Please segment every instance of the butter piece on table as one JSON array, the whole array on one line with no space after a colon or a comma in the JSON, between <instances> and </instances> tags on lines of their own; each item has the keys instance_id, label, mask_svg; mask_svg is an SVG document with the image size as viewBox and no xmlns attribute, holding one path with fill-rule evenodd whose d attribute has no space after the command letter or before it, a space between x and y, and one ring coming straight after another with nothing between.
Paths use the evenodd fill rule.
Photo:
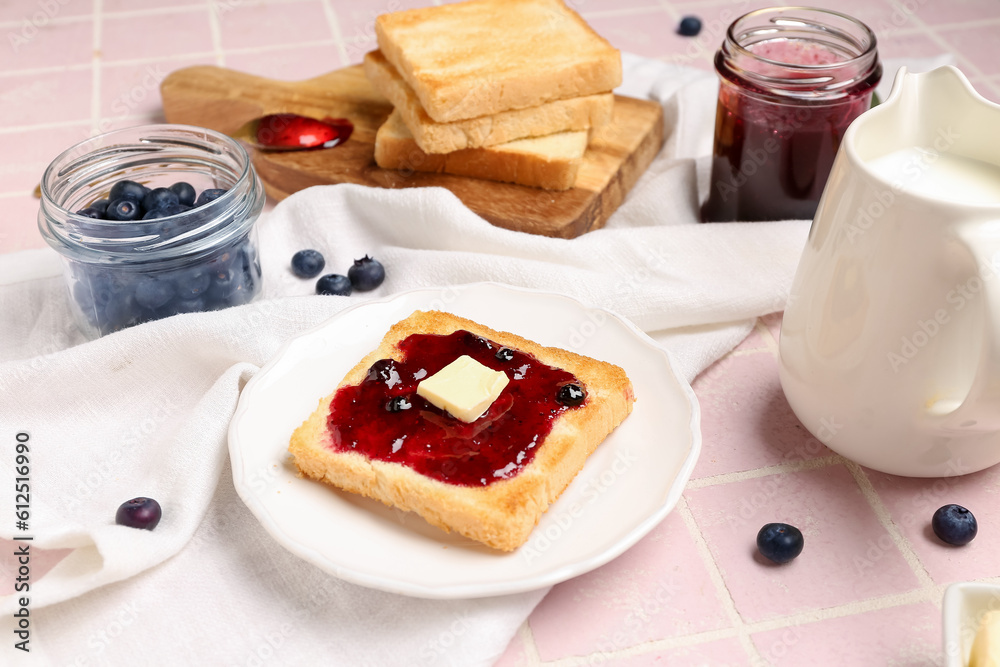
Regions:
<instances>
[{"instance_id":1,"label":"butter piece on table","mask_svg":"<svg viewBox=\"0 0 1000 667\"><path fill-rule=\"evenodd\" d=\"M1000 667L1000 611L988 611L982 618L980 626L974 640L970 657L969 667Z\"/></svg>"},{"instance_id":2,"label":"butter piece on table","mask_svg":"<svg viewBox=\"0 0 1000 667\"><path fill-rule=\"evenodd\" d=\"M473 422L486 412L509 382L507 375L501 371L494 371L467 355L463 355L433 375L419 382L416 393L440 409L445 410L461 421L469 423Z\"/></svg>"}]
</instances>

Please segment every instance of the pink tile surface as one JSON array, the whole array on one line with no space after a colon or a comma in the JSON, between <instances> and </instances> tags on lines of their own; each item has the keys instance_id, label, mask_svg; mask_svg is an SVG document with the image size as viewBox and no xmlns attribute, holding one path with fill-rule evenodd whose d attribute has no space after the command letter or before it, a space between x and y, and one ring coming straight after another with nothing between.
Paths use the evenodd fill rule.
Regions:
<instances>
[{"instance_id":1,"label":"pink tile surface","mask_svg":"<svg viewBox=\"0 0 1000 667\"><path fill-rule=\"evenodd\" d=\"M929 575L936 583L945 584L953 580L956 572L961 572L964 578L975 579L997 576L997 555L1000 551L1000 532L989 528L1000 523L1000 466L976 473L948 478L926 479L901 478L872 471L866 472L890 513L894 522L910 543ZM950 502L967 507L976 517L981 530L975 540L964 547L949 546L940 541L929 527L934 510Z\"/></svg>"},{"instance_id":2,"label":"pink tile surface","mask_svg":"<svg viewBox=\"0 0 1000 667\"><path fill-rule=\"evenodd\" d=\"M0 128L15 126L61 123L91 119L90 105L92 86L92 78L89 70L10 75L0 77Z\"/></svg>"},{"instance_id":3,"label":"pink tile surface","mask_svg":"<svg viewBox=\"0 0 1000 667\"><path fill-rule=\"evenodd\" d=\"M837 606L874 597L906 592L919 584L916 576L890 538L844 466L833 466L688 490L684 496L722 574L736 608L744 622L754 622ZM774 565L757 554L755 540L759 528L770 521L794 524L804 533L805 547L800 557L782 566Z\"/></svg>"},{"instance_id":4,"label":"pink tile surface","mask_svg":"<svg viewBox=\"0 0 1000 667\"><path fill-rule=\"evenodd\" d=\"M89 127L77 126L27 130L3 137L4 149L0 156L0 193L13 192L30 193L39 182L45 169L53 158L70 146L89 136Z\"/></svg>"},{"instance_id":5,"label":"pink tile surface","mask_svg":"<svg viewBox=\"0 0 1000 667\"><path fill-rule=\"evenodd\" d=\"M729 625L724 610L693 541L685 538L687 531L679 515L674 512L641 543L613 562L558 587L543 600L529 624L542 660L552 660L595 653L612 653L661 638L700 633ZM660 567L649 567L654 563L670 564Z\"/></svg>"},{"instance_id":6,"label":"pink tile surface","mask_svg":"<svg viewBox=\"0 0 1000 667\"><path fill-rule=\"evenodd\" d=\"M210 29L208 9L203 7L173 13L112 16L105 19L103 25L102 57L106 62L173 56L180 54L212 52L214 48Z\"/></svg>"},{"instance_id":7,"label":"pink tile surface","mask_svg":"<svg viewBox=\"0 0 1000 667\"><path fill-rule=\"evenodd\" d=\"M1000 56L1000 22L995 21L988 25L978 25L967 27L941 30L941 34L947 44L953 48L957 53L979 70L979 73L987 74L995 72Z\"/></svg>"},{"instance_id":8,"label":"pink tile surface","mask_svg":"<svg viewBox=\"0 0 1000 667\"><path fill-rule=\"evenodd\" d=\"M752 640L766 663L775 667L797 667L819 663L845 665L890 665L902 667L929 667L940 664L941 649L940 612L935 605L926 602L860 613L855 615L754 634Z\"/></svg>"},{"instance_id":9,"label":"pink tile surface","mask_svg":"<svg viewBox=\"0 0 1000 667\"><path fill-rule=\"evenodd\" d=\"M173 71L195 65L215 65L215 58L211 54L197 58L171 59L159 58L139 64L123 63L102 65L101 94L101 115L103 119L117 123L128 118L156 115L162 115L162 104L160 94L160 83ZM98 128L102 131L110 130L109 123L105 122Z\"/></svg>"},{"instance_id":10,"label":"pink tile surface","mask_svg":"<svg viewBox=\"0 0 1000 667\"><path fill-rule=\"evenodd\" d=\"M702 413L703 452L692 475L693 479L787 463L800 462L831 455L830 451L804 429L787 404L777 376L777 360L768 347L754 352L726 357L704 372L693 385L698 394Z\"/></svg>"},{"instance_id":11,"label":"pink tile surface","mask_svg":"<svg viewBox=\"0 0 1000 667\"><path fill-rule=\"evenodd\" d=\"M33 30L25 25L4 30L3 50L5 55L0 59L0 72L40 68L59 67L89 62L93 51L93 21L89 19L40 23L40 27Z\"/></svg>"},{"instance_id":12,"label":"pink tile surface","mask_svg":"<svg viewBox=\"0 0 1000 667\"><path fill-rule=\"evenodd\" d=\"M253 52L226 55L226 64L227 68L275 79L298 80L315 77L347 64L342 61L340 50L335 43L321 45L273 49L263 53Z\"/></svg>"},{"instance_id":13,"label":"pink tile surface","mask_svg":"<svg viewBox=\"0 0 1000 667\"><path fill-rule=\"evenodd\" d=\"M46 3L43 7L42 3L21 2L6 2L0 3L0 23L11 23L16 25L12 26L17 34L21 35L22 30L26 30L30 33L32 27L37 28L43 27L54 21L60 21L68 18L88 15L93 13L93 0L57 0L56 4Z\"/></svg>"},{"instance_id":14,"label":"pink tile surface","mask_svg":"<svg viewBox=\"0 0 1000 667\"><path fill-rule=\"evenodd\" d=\"M322 40L331 40L334 36L320 0L303 0L296 2L254 5L244 4L236 5L230 10L226 10L227 5L220 5L217 11L223 49L257 49L277 45L289 45Z\"/></svg>"},{"instance_id":15,"label":"pink tile surface","mask_svg":"<svg viewBox=\"0 0 1000 667\"><path fill-rule=\"evenodd\" d=\"M949 581L998 577L1000 540L988 527L999 524L1000 471L947 480L908 480L865 471L862 487L837 458L807 433L788 408L778 382L775 352L781 314L769 315L732 354L706 371L694 384L702 407L704 450L679 509L623 556L588 574L555 587L529 618L498 663L501 667L557 665L786 666L938 665L940 624L936 601ZM168 71L193 64L221 62L234 69L289 81L310 77L359 60L375 43L373 20L379 13L432 4L424 0L101 0L96 16L94 0L59 0L57 14L43 15L38 0L0 1L0 30L6 38L0 57L0 149L0 252L44 246L36 226L38 203L29 193L52 156L91 133L161 120L158 84ZM1000 100L1000 4L995 0L819 0L819 4L857 15L875 30L884 57L933 56L951 48L981 93ZM707 69L729 22L749 10L774 4L765 0L568 0L597 30L622 50ZM762 563L753 551L758 528L771 519L793 522L806 532L806 549L798 560L780 568ZM926 528L931 512L944 502L959 502L973 509L984 528L975 542L961 549L943 546ZM677 20L683 15L699 15L705 26L696 39L676 35ZM36 561L36 577L58 559ZM9 34L26 38L15 50Z\"/></svg>"}]
</instances>

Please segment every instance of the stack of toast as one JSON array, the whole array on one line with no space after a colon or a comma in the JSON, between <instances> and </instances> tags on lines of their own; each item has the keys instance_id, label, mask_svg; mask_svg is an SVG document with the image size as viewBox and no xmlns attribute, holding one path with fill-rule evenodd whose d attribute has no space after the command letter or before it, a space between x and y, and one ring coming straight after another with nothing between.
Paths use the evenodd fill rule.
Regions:
<instances>
[{"instance_id":1,"label":"stack of toast","mask_svg":"<svg viewBox=\"0 0 1000 667\"><path fill-rule=\"evenodd\" d=\"M374 87L394 104L394 111L377 133L375 158L381 168L447 173L557 190L572 188L592 130L611 123L614 99L611 90L622 83L621 55L560 0L470 0L458 3L379 15L375 23L379 49L365 55L365 72Z\"/></svg>"}]
</instances>

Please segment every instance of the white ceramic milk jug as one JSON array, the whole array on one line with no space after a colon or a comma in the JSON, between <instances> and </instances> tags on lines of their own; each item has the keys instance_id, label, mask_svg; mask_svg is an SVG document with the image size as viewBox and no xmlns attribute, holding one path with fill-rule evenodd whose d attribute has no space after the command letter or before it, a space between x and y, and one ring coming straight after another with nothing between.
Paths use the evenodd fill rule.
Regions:
<instances>
[{"instance_id":1,"label":"white ceramic milk jug","mask_svg":"<svg viewBox=\"0 0 1000 667\"><path fill-rule=\"evenodd\" d=\"M887 101L858 118L846 131L809 234L784 315L780 339L780 376L785 395L802 424L831 449L863 465L888 473L911 476L947 476L977 471L1000 462L1000 107L979 96L957 68L943 67L920 75L900 70Z\"/></svg>"}]
</instances>

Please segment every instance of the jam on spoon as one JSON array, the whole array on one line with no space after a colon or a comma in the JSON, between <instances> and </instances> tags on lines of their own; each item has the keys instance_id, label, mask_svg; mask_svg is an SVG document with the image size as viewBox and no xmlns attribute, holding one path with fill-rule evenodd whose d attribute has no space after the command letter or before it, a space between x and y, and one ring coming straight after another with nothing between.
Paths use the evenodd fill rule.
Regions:
<instances>
[{"instance_id":1,"label":"jam on spoon","mask_svg":"<svg viewBox=\"0 0 1000 667\"><path fill-rule=\"evenodd\" d=\"M290 113L266 115L252 120L240 127L232 136L258 149L268 151L295 151L331 148L345 142L351 135L354 127L350 120L342 118L325 118L321 120Z\"/></svg>"}]
</instances>

